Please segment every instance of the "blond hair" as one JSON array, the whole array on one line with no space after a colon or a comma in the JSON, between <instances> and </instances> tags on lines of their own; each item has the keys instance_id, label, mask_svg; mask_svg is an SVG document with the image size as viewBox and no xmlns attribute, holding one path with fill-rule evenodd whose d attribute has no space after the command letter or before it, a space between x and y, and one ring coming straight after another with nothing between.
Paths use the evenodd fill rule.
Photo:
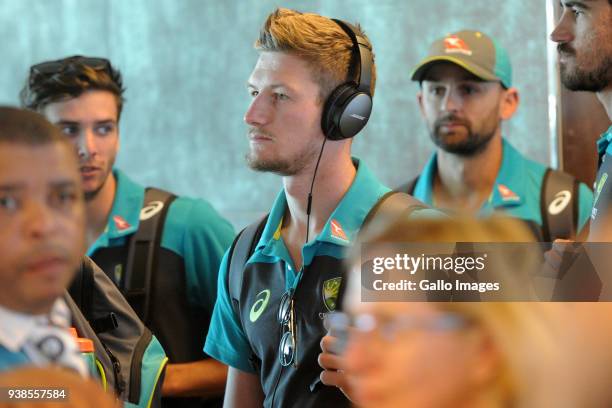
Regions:
<instances>
[{"instance_id":1,"label":"blond hair","mask_svg":"<svg viewBox=\"0 0 612 408\"><path fill-rule=\"evenodd\" d=\"M359 61L355 61L356 56L353 50L353 43L347 33L336 23L330 19L313 13L304 13L284 8L278 8L269 15L254 46L259 51L283 52L292 54L304 59L312 67L313 80L319 84L321 101L325 100L337 86L350 81L356 82L359 72L355 72ZM362 38L371 50L371 43L359 25L354 25L355 36ZM372 53L372 68L370 94L374 94L376 75L374 60L374 54Z\"/></svg>"},{"instance_id":2,"label":"blond hair","mask_svg":"<svg viewBox=\"0 0 612 408\"><path fill-rule=\"evenodd\" d=\"M509 243L534 242L534 235L524 223L512 218L498 215L485 219L475 219L467 217L444 218L440 217L434 218L424 218L393 217L386 218L380 217L380 221L374 221L360 233L360 241L369 243L378 242L494 242Z\"/></svg>"},{"instance_id":3,"label":"blond hair","mask_svg":"<svg viewBox=\"0 0 612 408\"><path fill-rule=\"evenodd\" d=\"M542 397L550 398L550 367L564 367L561 363L563 349L556 342L560 326L558 320L568 308L562 304L535 302L429 302L436 308L463 316L481 333L495 351L497 360L480 396L492 406L531 408L541 406ZM456 218L393 218L369 225L359 237L359 243L438 243L467 242L482 243L487 242L510 243L534 242L534 236L522 221L497 215L488 219ZM539 254L530 251L517 254L509 250L508 256L501 257L493 272L497 278L511 284L519 275L523 275L539 264ZM357 245L352 249L351 266L360 261L362 248ZM354 292L360 278L354 272L349 284Z\"/></svg>"}]
</instances>

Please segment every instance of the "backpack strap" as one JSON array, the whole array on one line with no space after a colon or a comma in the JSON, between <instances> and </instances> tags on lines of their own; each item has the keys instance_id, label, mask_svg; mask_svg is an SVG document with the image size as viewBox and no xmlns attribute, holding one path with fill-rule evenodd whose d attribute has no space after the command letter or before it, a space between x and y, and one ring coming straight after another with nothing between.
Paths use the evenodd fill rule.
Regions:
<instances>
[{"instance_id":1,"label":"backpack strap","mask_svg":"<svg viewBox=\"0 0 612 408\"><path fill-rule=\"evenodd\" d=\"M95 294L94 269L96 266L90 258L84 257L80 265L79 270L69 287L68 291L72 300L86 319L95 333L98 334L110 331L118 327L117 315L111 311L100 318L99 311L96 310L94 302L96 298Z\"/></svg>"},{"instance_id":2,"label":"backpack strap","mask_svg":"<svg viewBox=\"0 0 612 408\"><path fill-rule=\"evenodd\" d=\"M383 219L386 220L392 220L401 217L406 217L415 211L423 209L432 208L412 196L403 192L391 191L382 196L371 209L364 219L360 232L375 220Z\"/></svg>"},{"instance_id":3,"label":"backpack strap","mask_svg":"<svg viewBox=\"0 0 612 408\"><path fill-rule=\"evenodd\" d=\"M228 275L227 280L228 290L234 311L236 315L240 315L237 302L235 299L239 299L242 285L244 268L249 258L253 252L262 234L268 218L269 214L266 214L263 218L256 222L251 224L241 231L234 240L229 251L228 260Z\"/></svg>"},{"instance_id":4,"label":"backpack strap","mask_svg":"<svg viewBox=\"0 0 612 408\"><path fill-rule=\"evenodd\" d=\"M578 225L578 181L572 176L563 172L548 168L545 174L542 185L540 202L541 206L542 229L544 241L548 242L553 241L558 238L571 239L576 236Z\"/></svg>"},{"instance_id":5,"label":"backpack strap","mask_svg":"<svg viewBox=\"0 0 612 408\"><path fill-rule=\"evenodd\" d=\"M414 178L408 182L394 189L394 191L398 192L402 192L411 195L413 194L417 183L420 177L420 175L419 175Z\"/></svg>"},{"instance_id":6,"label":"backpack strap","mask_svg":"<svg viewBox=\"0 0 612 408\"><path fill-rule=\"evenodd\" d=\"M85 269L89 267L88 262L89 258L84 257L68 289L70 295L74 302L85 316L91 316L91 312L93 307L93 301L92 297L93 289L93 278L90 279Z\"/></svg>"},{"instance_id":7,"label":"backpack strap","mask_svg":"<svg viewBox=\"0 0 612 408\"><path fill-rule=\"evenodd\" d=\"M145 324L149 324L149 318L151 291L151 281L154 269L157 264L157 256L161 241L163 228L169 207L176 196L168 192L155 188L147 188L143 206L140 215L139 227L129 240L124 289L125 297L141 319Z\"/></svg>"},{"instance_id":8,"label":"backpack strap","mask_svg":"<svg viewBox=\"0 0 612 408\"><path fill-rule=\"evenodd\" d=\"M399 190L390 191L383 195L379 199L371 209L366 216L359 231L358 236L361 236L362 231L385 227L389 223L394 221L402 217L409 217L411 213L423 209L427 209L432 207ZM344 284L340 286L337 303L339 305L343 304L346 286Z\"/></svg>"}]
</instances>

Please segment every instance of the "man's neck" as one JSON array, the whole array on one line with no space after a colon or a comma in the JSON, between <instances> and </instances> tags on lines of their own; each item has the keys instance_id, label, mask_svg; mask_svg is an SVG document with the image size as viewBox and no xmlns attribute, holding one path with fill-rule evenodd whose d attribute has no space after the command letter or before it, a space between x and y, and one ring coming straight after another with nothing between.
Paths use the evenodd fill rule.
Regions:
<instances>
[{"instance_id":1,"label":"man's neck","mask_svg":"<svg viewBox=\"0 0 612 408\"><path fill-rule=\"evenodd\" d=\"M437 172L434 179L433 196L435 206L440 208L456 210L473 214L477 213L490 194L501 166L503 150L501 131L490 140L484 150L473 156L467 157L449 153L438 148L437 163Z\"/></svg>"},{"instance_id":2,"label":"man's neck","mask_svg":"<svg viewBox=\"0 0 612 408\"><path fill-rule=\"evenodd\" d=\"M21 303L15 303L3 298L0 295L0 308L2 308L5 313L9 313L18 315L24 317L32 317L46 315L50 314L57 299L53 299L52 301L43 301L36 303L27 304Z\"/></svg>"},{"instance_id":3,"label":"man's neck","mask_svg":"<svg viewBox=\"0 0 612 408\"><path fill-rule=\"evenodd\" d=\"M356 170L352 162L348 148L343 151L338 152L338 147L327 144L319 165L313 189L310 216L310 223L308 235L309 241L316 237L324 227L327 221L351 185L356 175ZM308 196L310 189L316 163L314 162L297 175L284 177L283 181L288 207L283 220L282 234L285 244L288 248L297 268L301 267L301 248L306 242Z\"/></svg>"},{"instance_id":4,"label":"man's neck","mask_svg":"<svg viewBox=\"0 0 612 408\"><path fill-rule=\"evenodd\" d=\"M612 84L610 84L607 88L597 93L597 97L604 107L611 122L612 122Z\"/></svg>"},{"instance_id":5,"label":"man's neck","mask_svg":"<svg viewBox=\"0 0 612 408\"><path fill-rule=\"evenodd\" d=\"M117 182L113 172L108 177L102 188L92 199L88 200L86 205L87 215L87 247L91 246L95 241L103 232L106 227L113 204L115 196Z\"/></svg>"}]
</instances>

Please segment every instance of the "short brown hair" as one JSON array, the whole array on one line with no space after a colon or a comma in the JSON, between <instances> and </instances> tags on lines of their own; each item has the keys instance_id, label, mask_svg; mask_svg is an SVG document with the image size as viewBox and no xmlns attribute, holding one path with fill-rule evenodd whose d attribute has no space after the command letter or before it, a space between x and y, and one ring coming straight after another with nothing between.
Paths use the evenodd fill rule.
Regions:
<instances>
[{"instance_id":1,"label":"short brown hair","mask_svg":"<svg viewBox=\"0 0 612 408\"><path fill-rule=\"evenodd\" d=\"M11 143L32 146L45 145L55 143L66 144L72 152L74 149L68 140L57 127L50 123L39 113L27 110L11 107L0 106L0 143Z\"/></svg>"},{"instance_id":2,"label":"short brown hair","mask_svg":"<svg viewBox=\"0 0 612 408\"><path fill-rule=\"evenodd\" d=\"M60 60L37 64L30 68L30 73L26 83L20 93L21 106L36 111L42 111L48 104L78 97L85 92L91 90L101 90L110 92L116 97L117 105L117 115L119 120L125 99L123 95L125 90L123 87L121 73L111 65L110 61L103 58L72 56ZM48 63L57 65L57 71L52 73L37 73L36 67ZM103 69L96 69L87 64L87 60L98 60L104 62Z\"/></svg>"},{"instance_id":3,"label":"short brown hair","mask_svg":"<svg viewBox=\"0 0 612 408\"><path fill-rule=\"evenodd\" d=\"M330 19L313 13L303 13L293 10L282 8L278 8L269 15L260 32L259 38L255 43L255 48L260 51L271 51L291 53L305 59L312 68L314 81L319 84L321 101L325 101L334 89L341 84L351 81L356 82L358 73L352 67L356 67L355 54L353 50L353 43L347 33L336 23ZM361 37L371 49L371 43L359 25L353 25L356 37ZM374 94L376 75L374 60L374 54L372 51L372 70L370 92Z\"/></svg>"}]
</instances>

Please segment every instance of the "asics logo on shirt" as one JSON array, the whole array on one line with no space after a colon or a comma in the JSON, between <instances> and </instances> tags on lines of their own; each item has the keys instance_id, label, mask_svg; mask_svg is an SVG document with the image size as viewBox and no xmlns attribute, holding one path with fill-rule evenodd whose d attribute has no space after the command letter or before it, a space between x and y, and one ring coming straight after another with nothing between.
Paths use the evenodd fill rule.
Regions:
<instances>
[{"instance_id":1,"label":"asics logo on shirt","mask_svg":"<svg viewBox=\"0 0 612 408\"><path fill-rule=\"evenodd\" d=\"M257 294L255 303L253 305L250 311L249 318L252 323L256 322L261 315L265 309L267 305L270 298L270 289L265 289Z\"/></svg>"}]
</instances>

